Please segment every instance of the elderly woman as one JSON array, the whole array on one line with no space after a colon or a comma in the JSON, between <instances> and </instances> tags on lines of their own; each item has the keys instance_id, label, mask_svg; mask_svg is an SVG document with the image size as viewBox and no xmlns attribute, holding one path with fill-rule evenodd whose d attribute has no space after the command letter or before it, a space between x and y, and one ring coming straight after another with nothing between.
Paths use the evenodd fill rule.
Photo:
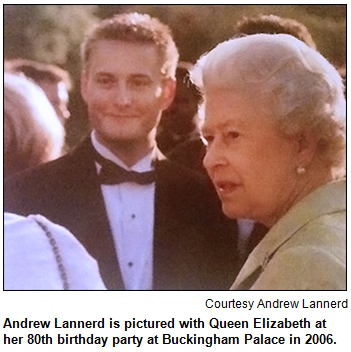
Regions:
<instances>
[{"instance_id":1,"label":"elderly woman","mask_svg":"<svg viewBox=\"0 0 351 352\"><path fill-rule=\"evenodd\" d=\"M224 213L231 218L251 218L271 229L252 251L232 286L236 290L333 290L346 289L346 221L345 168L345 104L342 79L332 65L317 52L292 36L281 34L274 35L259 34L230 40L222 43L198 61L192 73L192 79L204 94L204 122L202 133L208 144L204 164L221 200Z\"/></svg>"}]
</instances>

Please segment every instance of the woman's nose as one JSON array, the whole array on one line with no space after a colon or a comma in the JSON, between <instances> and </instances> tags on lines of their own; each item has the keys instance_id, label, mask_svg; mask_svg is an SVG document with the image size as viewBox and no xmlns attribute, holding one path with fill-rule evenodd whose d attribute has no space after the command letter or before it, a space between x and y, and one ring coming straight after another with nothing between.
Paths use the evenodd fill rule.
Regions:
<instances>
[{"instance_id":1,"label":"woman's nose","mask_svg":"<svg viewBox=\"0 0 351 352\"><path fill-rule=\"evenodd\" d=\"M209 171L214 168L221 165L225 165L226 161L225 155L225 151L221 145L222 144L218 141L215 140L211 142L211 143L207 148L207 149L203 162L204 167Z\"/></svg>"}]
</instances>

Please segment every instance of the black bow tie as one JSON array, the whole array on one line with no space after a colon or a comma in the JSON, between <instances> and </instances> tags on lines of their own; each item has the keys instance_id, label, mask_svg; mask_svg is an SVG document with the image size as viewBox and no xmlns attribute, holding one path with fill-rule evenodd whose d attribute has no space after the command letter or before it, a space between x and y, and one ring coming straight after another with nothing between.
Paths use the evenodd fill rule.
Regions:
<instances>
[{"instance_id":1,"label":"black bow tie","mask_svg":"<svg viewBox=\"0 0 351 352\"><path fill-rule=\"evenodd\" d=\"M100 154L96 153L96 160L102 167L99 175L99 179L102 184L107 184L109 185L118 184L126 182L131 182L143 185L149 184L155 182L155 175L154 171L142 172L130 171L123 168L117 165L111 161L102 157Z\"/></svg>"}]
</instances>

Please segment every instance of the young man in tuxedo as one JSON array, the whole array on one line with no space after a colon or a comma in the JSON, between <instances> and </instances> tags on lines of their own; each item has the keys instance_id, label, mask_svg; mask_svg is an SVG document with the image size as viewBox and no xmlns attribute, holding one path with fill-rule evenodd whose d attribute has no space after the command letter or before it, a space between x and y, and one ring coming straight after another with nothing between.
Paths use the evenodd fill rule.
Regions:
<instances>
[{"instance_id":1,"label":"young man in tuxedo","mask_svg":"<svg viewBox=\"0 0 351 352\"><path fill-rule=\"evenodd\" d=\"M5 210L22 214L38 213L67 228L78 238L88 251L98 262L103 280L108 289L146 290L207 289L228 289L236 275L236 226L223 217L217 197L207 180L184 167L169 161L158 150L155 140L156 130L161 114L171 103L175 92L175 72L179 54L168 27L154 18L135 13L114 16L101 22L86 38L82 46L83 71L81 77L81 93L86 103L92 132L75 150L62 158L25 173L5 185Z\"/></svg>"}]
</instances>

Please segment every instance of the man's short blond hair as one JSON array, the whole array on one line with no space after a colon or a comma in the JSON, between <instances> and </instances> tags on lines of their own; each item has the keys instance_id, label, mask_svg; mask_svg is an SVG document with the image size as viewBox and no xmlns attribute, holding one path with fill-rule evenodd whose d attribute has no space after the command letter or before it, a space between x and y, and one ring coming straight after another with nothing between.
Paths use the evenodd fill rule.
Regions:
<instances>
[{"instance_id":1,"label":"man's short blond hair","mask_svg":"<svg viewBox=\"0 0 351 352\"><path fill-rule=\"evenodd\" d=\"M132 13L127 13L123 14L119 14L104 20L93 29L85 38L81 47L81 56L84 69L87 67L91 53L94 49L95 43L102 40L112 40L155 45L159 52L161 60L161 72L167 77L175 78L175 74L179 55L178 50L173 40L170 28L155 18L153 18L146 14Z\"/></svg>"}]
</instances>

